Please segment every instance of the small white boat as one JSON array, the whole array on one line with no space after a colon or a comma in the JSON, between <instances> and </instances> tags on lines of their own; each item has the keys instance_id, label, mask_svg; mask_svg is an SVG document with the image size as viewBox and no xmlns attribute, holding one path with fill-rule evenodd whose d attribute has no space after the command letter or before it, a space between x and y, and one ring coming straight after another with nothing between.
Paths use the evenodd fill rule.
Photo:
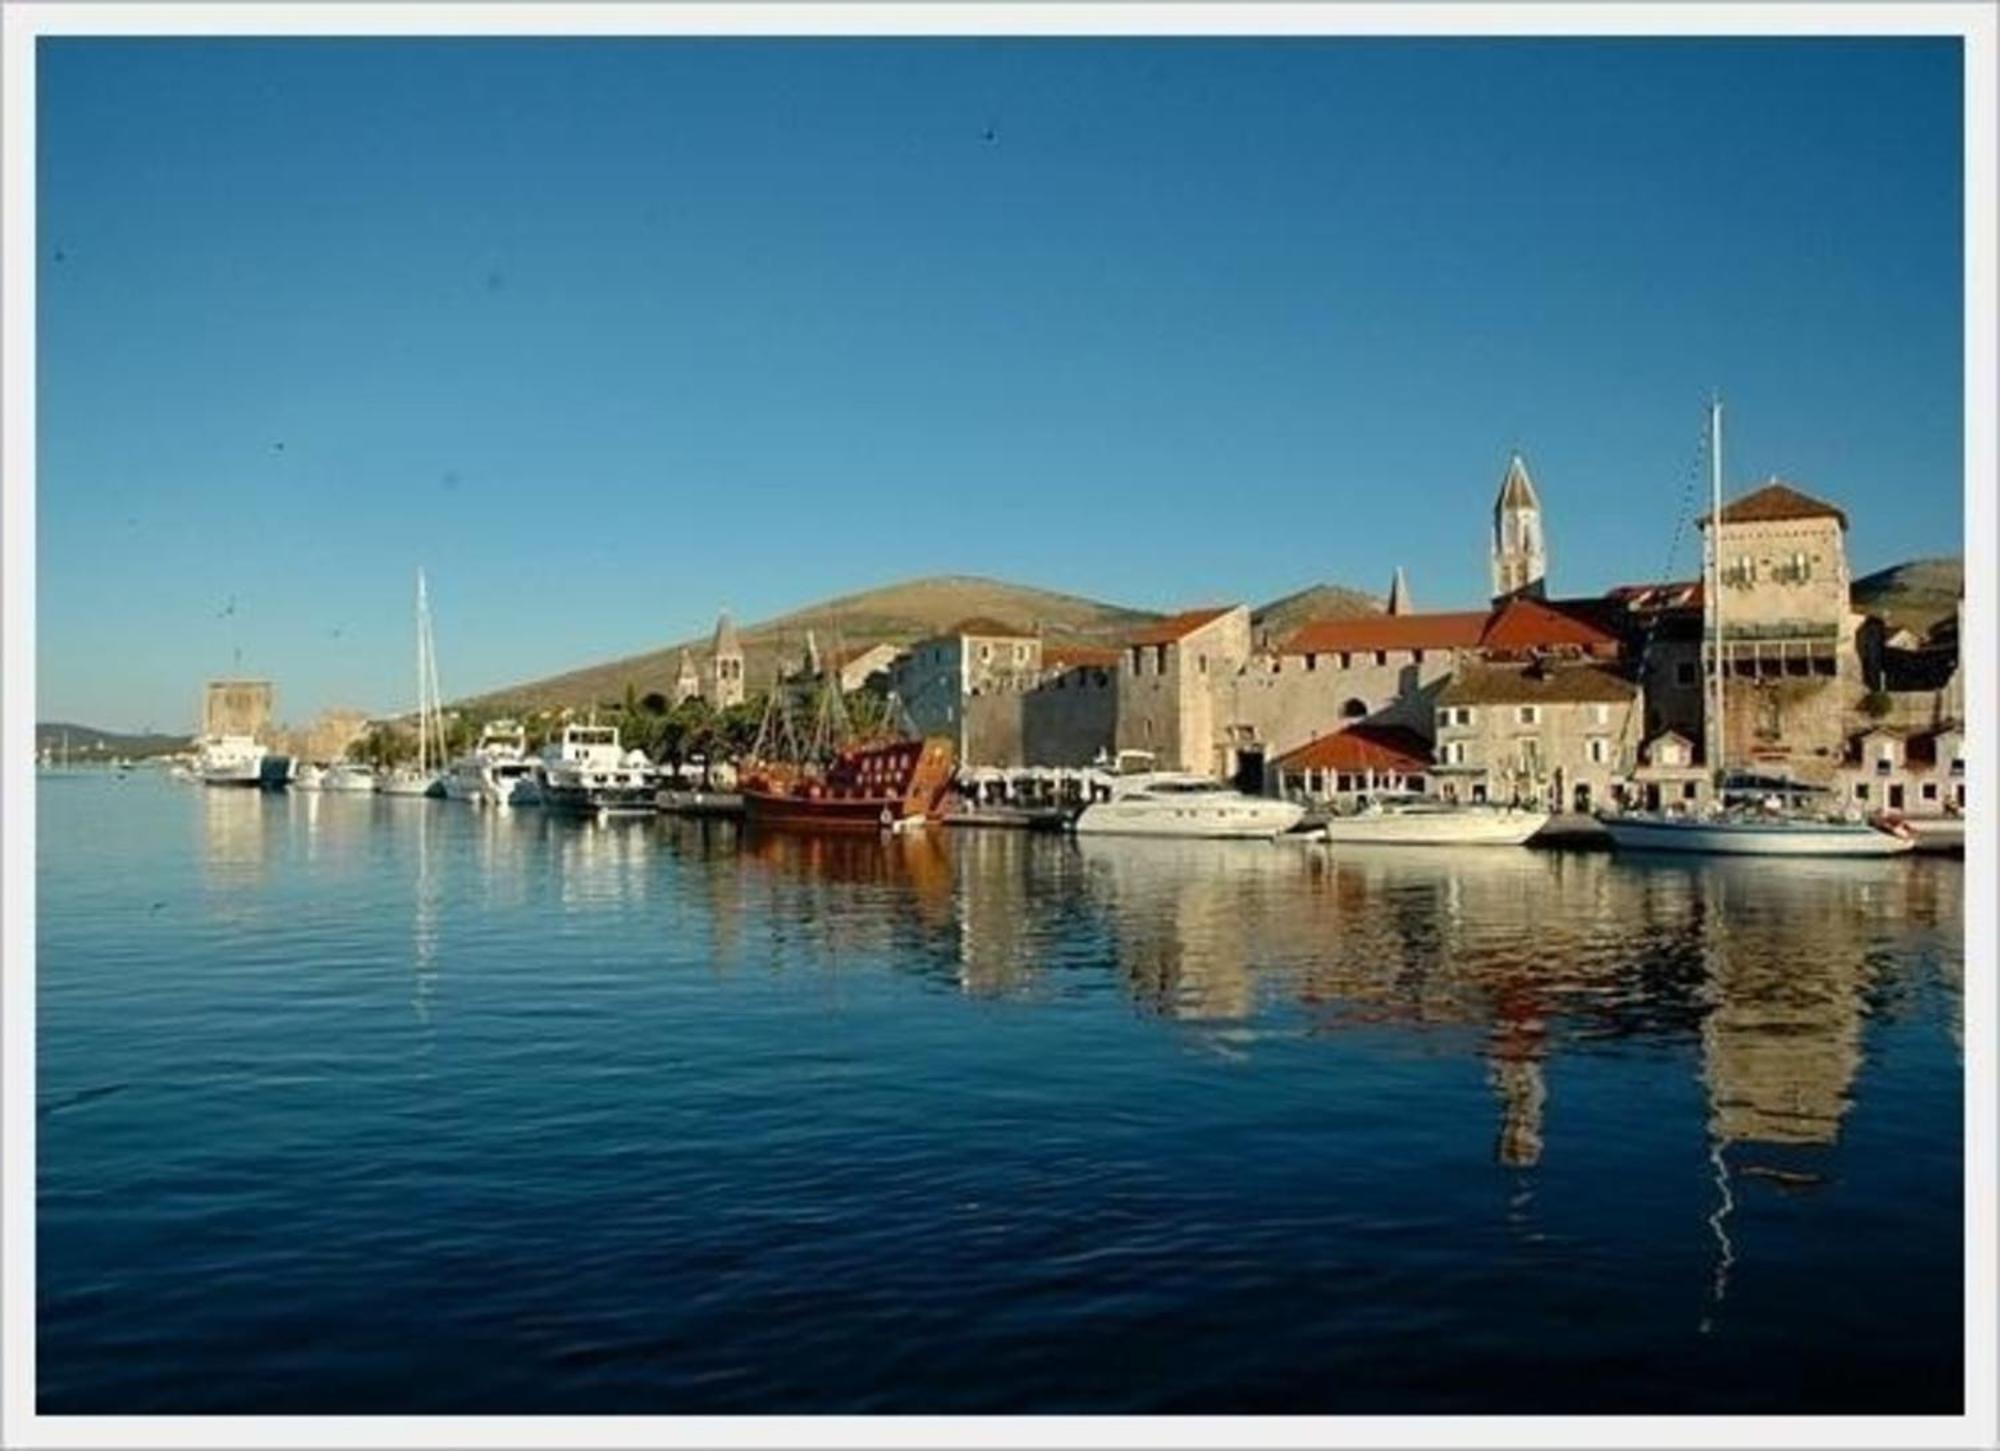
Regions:
<instances>
[{"instance_id":1,"label":"small white boat","mask_svg":"<svg viewBox=\"0 0 2000 1451\"><path fill-rule=\"evenodd\" d=\"M503 720L487 724L473 750L454 761L444 777L444 793L452 799L504 806L539 804L540 792L536 764L527 754L525 730L518 723Z\"/></svg>"},{"instance_id":2,"label":"small white boat","mask_svg":"<svg viewBox=\"0 0 2000 1451\"><path fill-rule=\"evenodd\" d=\"M376 788L381 794L406 797L424 797L442 794L441 779L437 773L419 767L399 766L391 769L378 777Z\"/></svg>"},{"instance_id":3,"label":"small white boat","mask_svg":"<svg viewBox=\"0 0 2000 1451\"><path fill-rule=\"evenodd\" d=\"M199 744L194 772L206 785L256 787L261 783L266 748L251 737L239 735L203 737Z\"/></svg>"},{"instance_id":4,"label":"small white boat","mask_svg":"<svg viewBox=\"0 0 2000 1451\"><path fill-rule=\"evenodd\" d=\"M554 810L590 813L652 812L655 808L655 772L642 753L622 751L617 727L590 725L566 725L558 741L545 748L539 772L542 803Z\"/></svg>"},{"instance_id":5,"label":"small white boat","mask_svg":"<svg viewBox=\"0 0 2000 1451\"><path fill-rule=\"evenodd\" d=\"M329 766L322 775L320 789L326 792L373 793L376 788L376 776L372 767L364 763L343 761Z\"/></svg>"},{"instance_id":6,"label":"small white boat","mask_svg":"<svg viewBox=\"0 0 2000 1451\"><path fill-rule=\"evenodd\" d=\"M325 772L322 767L310 762L300 762L291 781L292 789L300 791L317 791L322 789Z\"/></svg>"},{"instance_id":7,"label":"small white boat","mask_svg":"<svg viewBox=\"0 0 2000 1451\"><path fill-rule=\"evenodd\" d=\"M1086 805L1073 826L1076 833L1211 838L1274 838L1298 825L1305 809L1296 803L1246 795L1212 779L1180 772L1142 772L1110 777L1111 798Z\"/></svg>"},{"instance_id":8,"label":"small white boat","mask_svg":"<svg viewBox=\"0 0 2000 1451\"><path fill-rule=\"evenodd\" d=\"M1465 805L1414 795L1383 795L1370 800L1362 811L1328 818L1321 834L1324 840L1337 843L1417 845L1522 845L1548 825L1551 816L1546 810L1477 804Z\"/></svg>"}]
</instances>

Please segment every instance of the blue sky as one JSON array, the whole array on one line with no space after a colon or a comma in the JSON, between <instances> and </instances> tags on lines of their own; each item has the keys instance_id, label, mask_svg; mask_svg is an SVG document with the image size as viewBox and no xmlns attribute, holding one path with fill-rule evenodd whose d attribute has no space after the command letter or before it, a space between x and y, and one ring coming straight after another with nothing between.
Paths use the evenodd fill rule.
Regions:
<instances>
[{"instance_id":1,"label":"blue sky","mask_svg":"<svg viewBox=\"0 0 2000 1451\"><path fill-rule=\"evenodd\" d=\"M745 620L917 573L980 573L1146 607L1269 598L1321 580L1380 590L1401 563L1423 608L1481 601L1490 504L1511 447L1524 450L1545 499L1554 589L1586 593L1665 569L1711 388L1723 391L1732 488L1778 473L1850 510L1856 570L1961 548L1961 69L1956 41L614 41L42 40L39 64L39 717L188 729L200 680L235 666L276 679L282 715L409 703L412 572L428 568L444 690L469 693L702 632L723 604Z\"/></svg>"}]
</instances>

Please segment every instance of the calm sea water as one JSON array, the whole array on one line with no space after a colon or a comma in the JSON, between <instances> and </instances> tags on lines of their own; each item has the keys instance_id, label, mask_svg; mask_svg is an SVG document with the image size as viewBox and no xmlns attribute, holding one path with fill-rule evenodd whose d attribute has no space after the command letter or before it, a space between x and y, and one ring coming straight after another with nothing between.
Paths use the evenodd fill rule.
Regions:
<instances>
[{"instance_id":1,"label":"calm sea water","mask_svg":"<svg viewBox=\"0 0 2000 1451\"><path fill-rule=\"evenodd\" d=\"M978 831L864 841L744 837L726 824L567 821L419 801L207 790L139 776L45 776L39 789L39 1406L44 1412L1957 1411L1961 1373L1961 864L1934 860L1810 864L1617 859L1609 855L1070 840Z\"/></svg>"}]
</instances>

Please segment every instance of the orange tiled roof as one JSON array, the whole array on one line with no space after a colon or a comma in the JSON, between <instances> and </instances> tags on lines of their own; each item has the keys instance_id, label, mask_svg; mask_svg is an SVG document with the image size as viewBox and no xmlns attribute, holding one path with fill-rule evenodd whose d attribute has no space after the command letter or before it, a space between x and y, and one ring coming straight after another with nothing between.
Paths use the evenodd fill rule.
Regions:
<instances>
[{"instance_id":1,"label":"orange tiled roof","mask_svg":"<svg viewBox=\"0 0 2000 1451\"><path fill-rule=\"evenodd\" d=\"M1227 614L1234 606L1225 605L1184 611L1155 622L1127 638L1127 645L1146 646L1174 643L1185 636Z\"/></svg>"},{"instance_id":2,"label":"orange tiled roof","mask_svg":"<svg viewBox=\"0 0 2000 1451\"><path fill-rule=\"evenodd\" d=\"M1045 645L1042 654L1044 666L1062 669L1084 667L1113 668L1119 663L1120 652L1114 648L1079 645Z\"/></svg>"},{"instance_id":3,"label":"orange tiled roof","mask_svg":"<svg viewBox=\"0 0 2000 1451\"><path fill-rule=\"evenodd\" d=\"M1472 648L1479 644L1491 612L1484 610L1393 615L1382 614L1308 621L1279 646L1282 654L1330 653L1393 650Z\"/></svg>"},{"instance_id":4,"label":"orange tiled roof","mask_svg":"<svg viewBox=\"0 0 2000 1451\"><path fill-rule=\"evenodd\" d=\"M1394 772L1406 775L1426 773L1432 765L1430 745L1417 733L1402 727L1358 725L1319 738L1279 757L1276 764L1289 771L1328 770L1339 772Z\"/></svg>"},{"instance_id":5,"label":"orange tiled roof","mask_svg":"<svg viewBox=\"0 0 2000 1451\"><path fill-rule=\"evenodd\" d=\"M1482 649L1501 652L1513 652L1570 647L1592 650L1616 648L1621 642L1618 636L1584 617L1581 610L1572 610L1527 598L1513 598L1494 613L1479 642Z\"/></svg>"},{"instance_id":6,"label":"orange tiled roof","mask_svg":"<svg viewBox=\"0 0 2000 1451\"><path fill-rule=\"evenodd\" d=\"M1802 493L1774 477L1763 487L1722 506L1721 519L1727 524L1829 517L1838 520L1844 531L1848 526L1847 515L1837 507Z\"/></svg>"}]
</instances>

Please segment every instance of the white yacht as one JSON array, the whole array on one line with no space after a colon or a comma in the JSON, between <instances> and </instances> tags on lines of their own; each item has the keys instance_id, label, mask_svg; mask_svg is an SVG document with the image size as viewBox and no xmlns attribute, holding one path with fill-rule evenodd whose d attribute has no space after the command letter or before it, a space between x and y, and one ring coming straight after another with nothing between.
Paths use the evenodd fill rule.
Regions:
<instances>
[{"instance_id":1,"label":"white yacht","mask_svg":"<svg viewBox=\"0 0 2000 1451\"><path fill-rule=\"evenodd\" d=\"M341 761L330 765L323 774L319 788L324 792L373 793L376 789L376 773L370 765L361 762Z\"/></svg>"},{"instance_id":2,"label":"white yacht","mask_svg":"<svg viewBox=\"0 0 2000 1451\"><path fill-rule=\"evenodd\" d=\"M452 763L444 778L444 792L449 798L503 806L537 804L540 798L536 764L527 753L525 728L512 720L494 721L483 728L476 747Z\"/></svg>"},{"instance_id":3,"label":"white yacht","mask_svg":"<svg viewBox=\"0 0 2000 1451\"><path fill-rule=\"evenodd\" d=\"M1514 806L1464 805L1419 795L1387 793L1371 798L1360 811L1329 817L1321 833L1328 842L1359 844L1440 845L1522 845L1549 824L1550 812Z\"/></svg>"},{"instance_id":4,"label":"white yacht","mask_svg":"<svg viewBox=\"0 0 2000 1451\"><path fill-rule=\"evenodd\" d=\"M252 737L244 735L206 736L199 742L194 772L207 785L256 787L260 784L266 748Z\"/></svg>"},{"instance_id":5,"label":"white yacht","mask_svg":"<svg viewBox=\"0 0 2000 1451\"><path fill-rule=\"evenodd\" d=\"M1184 837L1272 839L1298 825L1305 808L1295 803L1246 795L1216 780L1187 773L1150 771L1108 777L1109 799L1091 802L1078 816L1073 828L1077 833Z\"/></svg>"},{"instance_id":6,"label":"white yacht","mask_svg":"<svg viewBox=\"0 0 2000 1451\"><path fill-rule=\"evenodd\" d=\"M617 727L592 725L565 725L558 741L544 748L539 769L542 802L551 809L594 813L654 811L655 772L641 751L622 751Z\"/></svg>"},{"instance_id":7,"label":"white yacht","mask_svg":"<svg viewBox=\"0 0 2000 1451\"><path fill-rule=\"evenodd\" d=\"M291 782L292 789L300 791L317 791L322 789L325 772L323 768L314 763L301 761L297 766Z\"/></svg>"}]
</instances>

